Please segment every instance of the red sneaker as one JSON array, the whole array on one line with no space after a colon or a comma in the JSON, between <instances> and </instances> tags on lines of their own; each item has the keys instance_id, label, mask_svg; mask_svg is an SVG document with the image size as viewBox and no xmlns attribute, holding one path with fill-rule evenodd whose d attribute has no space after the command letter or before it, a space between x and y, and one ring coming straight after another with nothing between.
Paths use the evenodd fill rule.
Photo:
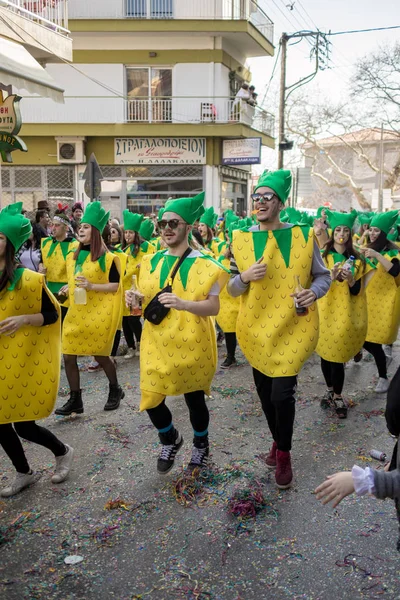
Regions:
<instances>
[{"instance_id":1,"label":"red sneaker","mask_svg":"<svg viewBox=\"0 0 400 600\"><path fill-rule=\"evenodd\" d=\"M276 484L279 489L286 489L290 487L293 477L291 465L291 459L290 452L286 452L277 450L276 455L276 460L277 464L275 476Z\"/></svg>"},{"instance_id":2,"label":"red sneaker","mask_svg":"<svg viewBox=\"0 0 400 600\"><path fill-rule=\"evenodd\" d=\"M270 451L265 460L266 465L271 469L275 469L277 465L276 456L277 449L277 445L275 441L274 441L270 450Z\"/></svg>"}]
</instances>

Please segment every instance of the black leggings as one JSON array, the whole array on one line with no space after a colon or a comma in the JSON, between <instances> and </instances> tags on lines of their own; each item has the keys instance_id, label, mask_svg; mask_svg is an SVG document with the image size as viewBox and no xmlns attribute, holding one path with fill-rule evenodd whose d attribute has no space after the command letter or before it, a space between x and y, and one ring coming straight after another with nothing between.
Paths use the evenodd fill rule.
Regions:
<instances>
[{"instance_id":1,"label":"black leggings","mask_svg":"<svg viewBox=\"0 0 400 600\"><path fill-rule=\"evenodd\" d=\"M209 421L209 412L205 400L204 391L196 391L190 393L184 394L185 400L189 410L190 419L195 435L203 434L204 436L208 429ZM168 428L172 423L172 415L164 400L158 407L146 410L150 419L154 426L160 431Z\"/></svg>"},{"instance_id":2,"label":"black leggings","mask_svg":"<svg viewBox=\"0 0 400 600\"><path fill-rule=\"evenodd\" d=\"M115 357L117 354L121 338L121 330L117 330L115 335L112 349L110 357Z\"/></svg>"},{"instance_id":3,"label":"black leggings","mask_svg":"<svg viewBox=\"0 0 400 600\"><path fill-rule=\"evenodd\" d=\"M64 354L64 362L66 375L69 385L71 391L78 392L80 391L80 374L76 355L68 355ZM115 362L108 356L94 356L94 360L98 362L105 373L111 385L118 385L118 381L117 376Z\"/></svg>"},{"instance_id":4,"label":"black leggings","mask_svg":"<svg viewBox=\"0 0 400 600\"><path fill-rule=\"evenodd\" d=\"M374 343L365 341L364 348L374 357L375 361L378 371L379 377L386 379L387 377L387 360L381 344Z\"/></svg>"},{"instance_id":5,"label":"black leggings","mask_svg":"<svg viewBox=\"0 0 400 600\"><path fill-rule=\"evenodd\" d=\"M225 340L227 351L228 356L234 358L237 345L236 333L232 332L230 333L225 333Z\"/></svg>"},{"instance_id":6,"label":"black leggings","mask_svg":"<svg viewBox=\"0 0 400 600\"><path fill-rule=\"evenodd\" d=\"M253 368L253 375L257 390L261 403L263 411L266 417L273 438L276 443L279 450L287 452L291 450L292 439L295 414L295 398L294 396L297 383L297 376L293 376L272 378L264 374Z\"/></svg>"},{"instance_id":7,"label":"black leggings","mask_svg":"<svg viewBox=\"0 0 400 600\"><path fill-rule=\"evenodd\" d=\"M345 373L344 364L342 363L331 362L321 358L321 368L328 388L333 388L333 393L340 396L342 392L345 378Z\"/></svg>"},{"instance_id":8,"label":"black leggings","mask_svg":"<svg viewBox=\"0 0 400 600\"><path fill-rule=\"evenodd\" d=\"M136 348L135 339L136 337L137 342L140 343L142 330L142 326L141 321L139 316L127 316L123 318L122 322L124 334L125 339L129 348Z\"/></svg>"},{"instance_id":9,"label":"black leggings","mask_svg":"<svg viewBox=\"0 0 400 600\"><path fill-rule=\"evenodd\" d=\"M11 424L0 424L0 444L7 455L13 464L17 472L27 474L30 470L20 439L20 437L34 443L42 446L50 450L56 457L64 455L67 449L65 445L51 432L47 429L38 425L33 421L28 421Z\"/></svg>"}]
</instances>

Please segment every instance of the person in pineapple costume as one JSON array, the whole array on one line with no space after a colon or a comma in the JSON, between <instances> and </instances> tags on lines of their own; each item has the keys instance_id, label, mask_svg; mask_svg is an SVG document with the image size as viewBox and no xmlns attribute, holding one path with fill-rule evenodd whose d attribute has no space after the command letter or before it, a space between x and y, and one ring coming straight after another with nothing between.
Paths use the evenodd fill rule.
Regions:
<instances>
[{"instance_id":1,"label":"person in pineapple costume","mask_svg":"<svg viewBox=\"0 0 400 600\"><path fill-rule=\"evenodd\" d=\"M181 257L186 254L172 285L172 292L165 292L159 296L159 301L170 310L162 322L156 325L146 320L143 331L140 358L141 411L147 410L150 420L157 429L162 447L157 463L158 473L167 474L173 466L176 454L183 443L183 438L173 424L172 415L165 402L166 396L184 395L194 432L192 454L189 469L206 466L209 453L208 431L209 415L204 394L208 392L216 369L217 353L214 320L210 317L217 316L219 309L219 293L228 278L228 272L211 257L189 247L188 238L192 225L203 213L204 192L192 198L184 198L168 201L159 225L167 250L144 256L141 263L139 285L144 307L167 285L170 273ZM132 302L133 294L127 291L126 299L128 306Z\"/></svg>"},{"instance_id":2,"label":"person in pineapple costume","mask_svg":"<svg viewBox=\"0 0 400 600\"><path fill-rule=\"evenodd\" d=\"M242 350L252 367L257 390L273 439L273 444L266 462L269 467L276 468L275 478L277 486L283 489L290 486L293 477L291 465L291 449L295 408L294 394L297 383L297 375L316 347L318 339L318 314L315 302L328 291L330 284L330 274L324 265L311 227L280 222L279 216L291 189L291 173L285 169L270 173L266 172L260 177L252 196L255 206L258 224L247 231L233 231L233 258L231 262L231 278L228 284L228 292L233 296L242 296L237 323L237 338ZM297 311L305 311L306 315L298 316Z\"/></svg>"},{"instance_id":3,"label":"person in pineapple costume","mask_svg":"<svg viewBox=\"0 0 400 600\"><path fill-rule=\"evenodd\" d=\"M214 229L217 223L218 215L214 211L213 207L211 207L206 209L201 217L197 228L203 239L205 247L209 249L213 254L214 257L219 257L225 248L226 246L226 242L214 236Z\"/></svg>"},{"instance_id":4,"label":"person in pineapple costume","mask_svg":"<svg viewBox=\"0 0 400 600\"><path fill-rule=\"evenodd\" d=\"M319 323L319 339L316 351L321 358L321 367L328 389L326 394L321 400L321 407L326 408L333 405L338 418L347 418L347 407L342 395L345 377L345 371L344 364L349 361L360 352L364 344L367 331L367 308L364 284L364 277L367 272L365 261L353 247L352 238L352 230L357 214L334 212L327 210L327 214L332 230L332 237L328 240L322 255L326 266L331 272L332 284L327 294L318 301Z\"/></svg>"},{"instance_id":5,"label":"person in pineapple costume","mask_svg":"<svg viewBox=\"0 0 400 600\"><path fill-rule=\"evenodd\" d=\"M389 232L398 218L398 211L391 211L384 213L378 214L373 217L368 232L369 243L360 249L363 255L374 263L377 268L366 276L366 292L368 315L368 326L364 348L373 355L377 366L379 378L375 391L379 393L386 393L389 386L387 375L387 358L382 347L383 344L390 346L397 338L400 320L400 272L399 249L394 243L389 241L387 237Z\"/></svg>"},{"instance_id":6,"label":"person in pineapple costume","mask_svg":"<svg viewBox=\"0 0 400 600\"><path fill-rule=\"evenodd\" d=\"M62 322L64 319L68 309L68 301L58 297L59 290L67 284L66 258L69 252L74 251L78 247L79 243L73 236L73 229L62 205L59 205L59 209L55 213L53 220L53 236L44 238L41 241L42 264L43 264L47 285L51 292L60 300L61 307Z\"/></svg>"},{"instance_id":7,"label":"person in pineapple costume","mask_svg":"<svg viewBox=\"0 0 400 600\"><path fill-rule=\"evenodd\" d=\"M55 411L57 415L68 416L73 413L80 414L84 412L77 359L77 355L92 356L100 364L109 381L109 395L103 410L109 411L117 409L125 395L118 383L115 364L110 355L121 312L121 304L122 288L120 284L120 263L117 255L109 252L101 236L109 217L99 201L95 201L88 205L82 218L78 234L79 245L76 251L67 255L67 272L68 284L59 291L68 295L70 300L70 306L63 325L62 342L66 374L70 388L70 396L66 403Z\"/></svg>"},{"instance_id":8,"label":"person in pineapple costume","mask_svg":"<svg viewBox=\"0 0 400 600\"><path fill-rule=\"evenodd\" d=\"M0 409L0 444L16 469L15 481L1 490L1 496L6 497L12 496L35 482L39 478L31 471L19 437L49 449L55 455L56 469L52 479L52 483L61 483L66 479L70 470L74 452L71 447L63 443L48 430L37 425L35 421L49 416L53 410L58 391L60 368L60 324L58 303L45 284L44 276L24 268L16 263L15 254L31 234L32 228L28 219L21 214L22 202L7 207L0 212L0 376L2 397Z\"/></svg>"},{"instance_id":9,"label":"person in pineapple costume","mask_svg":"<svg viewBox=\"0 0 400 600\"><path fill-rule=\"evenodd\" d=\"M140 265L143 257L147 254L154 254L155 248L151 243L143 239L140 234L140 229L144 221L144 215L133 213L128 210L124 210L123 215L125 243L123 249L127 257L127 263L123 280L123 291L124 293L130 289L132 285L132 278L135 274L139 278ZM124 358L129 359L140 355L140 345L142 330L141 320L140 316L132 316L128 307L124 303L123 308L123 319L122 321L124 336L128 346L128 351Z\"/></svg>"}]
</instances>

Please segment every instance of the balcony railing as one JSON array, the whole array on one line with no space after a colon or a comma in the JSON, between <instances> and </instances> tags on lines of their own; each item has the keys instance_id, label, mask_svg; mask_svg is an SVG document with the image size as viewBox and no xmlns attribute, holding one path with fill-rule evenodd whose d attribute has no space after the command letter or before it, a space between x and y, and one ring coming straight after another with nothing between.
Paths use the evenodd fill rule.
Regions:
<instances>
[{"instance_id":1,"label":"balcony railing","mask_svg":"<svg viewBox=\"0 0 400 600\"><path fill-rule=\"evenodd\" d=\"M65 104L61 106L40 98L24 98L21 108L24 123L141 123L201 125L224 124L243 124L274 138L274 115L264 109L257 106L251 106L242 100L223 97L166 97L160 98L138 97L126 99L108 96L102 97L76 97L64 96Z\"/></svg>"},{"instance_id":2,"label":"balcony railing","mask_svg":"<svg viewBox=\"0 0 400 600\"><path fill-rule=\"evenodd\" d=\"M216 98L204 98L180 97L158 98L141 97L127 100L126 107L127 112L126 117L127 122L145 123L204 124L235 124L239 123L247 125L270 136L274 136L274 116L258 106L252 106L243 100L220 97Z\"/></svg>"},{"instance_id":3,"label":"balcony railing","mask_svg":"<svg viewBox=\"0 0 400 600\"><path fill-rule=\"evenodd\" d=\"M25 18L37 23L62 35L69 36L68 23L68 7L67 0L0 0L0 8L4 7Z\"/></svg>"}]
</instances>

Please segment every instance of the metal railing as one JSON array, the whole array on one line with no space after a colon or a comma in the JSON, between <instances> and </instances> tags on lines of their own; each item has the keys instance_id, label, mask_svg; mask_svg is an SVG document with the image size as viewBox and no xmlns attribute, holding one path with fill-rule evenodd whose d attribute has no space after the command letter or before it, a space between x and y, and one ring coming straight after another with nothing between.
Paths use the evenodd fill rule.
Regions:
<instances>
[{"instance_id":1,"label":"metal railing","mask_svg":"<svg viewBox=\"0 0 400 600\"><path fill-rule=\"evenodd\" d=\"M241 20L249 21L273 44L274 27L273 23L266 13L267 7L266 0L125 0L125 16L134 19L164 19Z\"/></svg>"},{"instance_id":2,"label":"metal railing","mask_svg":"<svg viewBox=\"0 0 400 600\"><path fill-rule=\"evenodd\" d=\"M250 105L244 100L221 97L210 98L176 97L153 98L147 97L137 97L126 100L126 122L156 123L215 124L239 123L244 124L273 137L274 133L274 115L259 107Z\"/></svg>"},{"instance_id":3,"label":"metal railing","mask_svg":"<svg viewBox=\"0 0 400 600\"><path fill-rule=\"evenodd\" d=\"M243 124L274 138L275 116L259 106L252 106L243 100L224 97L165 97L161 98L139 97L125 99L121 97L101 96L64 96L65 104L61 105L55 103L50 100L37 97L24 97L21 107L22 116L24 123L135 123L208 124Z\"/></svg>"},{"instance_id":4,"label":"metal railing","mask_svg":"<svg viewBox=\"0 0 400 600\"><path fill-rule=\"evenodd\" d=\"M35 22L64 36L69 36L68 23L68 5L67 0L0 0L0 8L4 7L23 17Z\"/></svg>"}]
</instances>

